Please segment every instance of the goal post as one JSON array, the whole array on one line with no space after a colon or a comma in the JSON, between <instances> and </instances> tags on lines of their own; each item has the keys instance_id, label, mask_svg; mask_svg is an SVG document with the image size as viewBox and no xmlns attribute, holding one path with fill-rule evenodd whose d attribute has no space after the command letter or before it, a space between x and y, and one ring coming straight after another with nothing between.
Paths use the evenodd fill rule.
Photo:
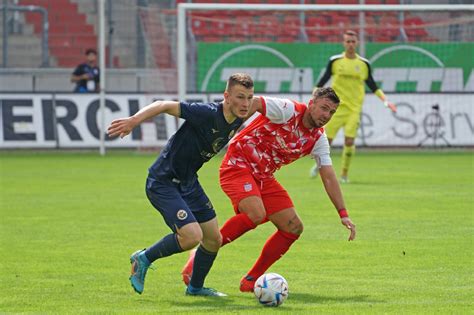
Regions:
<instances>
[{"instance_id":1,"label":"goal post","mask_svg":"<svg viewBox=\"0 0 474 315\"><path fill-rule=\"evenodd\" d=\"M362 119L363 135L357 140L369 145L414 146L426 143L438 145L474 146L471 96L474 92L473 56L474 52L474 5L399 5L393 4L373 5L253 4L178 3L177 15L177 55L178 99L186 99L195 94L207 95L209 100L217 95L222 95L226 80L232 72L246 72L254 78L256 95L280 95L302 101L307 101L312 89L324 71L330 56L342 53L342 33L349 28L359 33L359 54L369 60L375 81L401 110L396 115L386 111L372 92L366 94ZM384 131L369 126L384 122ZM442 119L433 125L432 115L441 115Z\"/></svg>"}]
</instances>

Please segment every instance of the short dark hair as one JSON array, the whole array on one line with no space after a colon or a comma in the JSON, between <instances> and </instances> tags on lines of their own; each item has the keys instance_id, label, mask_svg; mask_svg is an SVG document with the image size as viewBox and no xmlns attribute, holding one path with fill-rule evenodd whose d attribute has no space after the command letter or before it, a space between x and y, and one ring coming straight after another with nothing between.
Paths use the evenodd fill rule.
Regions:
<instances>
[{"instance_id":1,"label":"short dark hair","mask_svg":"<svg viewBox=\"0 0 474 315\"><path fill-rule=\"evenodd\" d=\"M334 89L330 87L325 87L321 88L316 88L314 89L312 94L313 98L314 101L321 98L327 98L336 104L340 104L340 100L336 93Z\"/></svg>"},{"instance_id":2,"label":"short dark hair","mask_svg":"<svg viewBox=\"0 0 474 315\"><path fill-rule=\"evenodd\" d=\"M85 52L85 54L86 56L92 53L93 54L97 55L97 51L96 50L92 48L88 48Z\"/></svg>"},{"instance_id":3,"label":"short dark hair","mask_svg":"<svg viewBox=\"0 0 474 315\"><path fill-rule=\"evenodd\" d=\"M350 30L346 30L344 33L344 35L352 36L356 36L357 37L358 35L356 31Z\"/></svg>"},{"instance_id":4,"label":"short dark hair","mask_svg":"<svg viewBox=\"0 0 474 315\"><path fill-rule=\"evenodd\" d=\"M248 89L253 88L254 84L252 79L249 74L241 73L233 73L229 78L227 82L226 90L228 90L232 87L236 85L241 85Z\"/></svg>"}]
</instances>

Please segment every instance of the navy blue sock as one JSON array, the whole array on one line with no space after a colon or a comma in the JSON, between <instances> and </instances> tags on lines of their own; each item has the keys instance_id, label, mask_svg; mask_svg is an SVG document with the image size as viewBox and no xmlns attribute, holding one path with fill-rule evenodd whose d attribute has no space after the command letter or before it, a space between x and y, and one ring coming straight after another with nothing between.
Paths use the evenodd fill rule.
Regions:
<instances>
[{"instance_id":1,"label":"navy blue sock","mask_svg":"<svg viewBox=\"0 0 474 315\"><path fill-rule=\"evenodd\" d=\"M217 253L210 252L205 249L201 244L197 249L195 256L192 276L190 282L191 288L196 289L202 288L206 277L211 268L216 257Z\"/></svg>"},{"instance_id":2,"label":"navy blue sock","mask_svg":"<svg viewBox=\"0 0 474 315\"><path fill-rule=\"evenodd\" d=\"M150 263L160 258L166 257L183 251L178 242L176 234L172 233L164 237L159 241L146 249L145 254Z\"/></svg>"}]
</instances>

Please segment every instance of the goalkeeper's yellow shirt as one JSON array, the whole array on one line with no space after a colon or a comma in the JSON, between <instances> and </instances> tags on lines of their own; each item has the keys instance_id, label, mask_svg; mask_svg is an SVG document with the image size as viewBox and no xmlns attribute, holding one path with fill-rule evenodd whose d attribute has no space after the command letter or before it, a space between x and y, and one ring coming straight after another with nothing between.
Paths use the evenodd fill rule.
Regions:
<instances>
[{"instance_id":1,"label":"goalkeeper's yellow shirt","mask_svg":"<svg viewBox=\"0 0 474 315\"><path fill-rule=\"evenodd\" d=\"M340 105L353 112L359 112L362 110L362 106L365 94L365 83L375 93L378 89L377 85L372 77L370 64L368 60L357 55L353 60L346 57L344 52L341 54L332 56L329 61L325 73L318 83L316 87L323 87L332 76L332 88L334 89L341 101Z\"/></svg>"}]
</instances>

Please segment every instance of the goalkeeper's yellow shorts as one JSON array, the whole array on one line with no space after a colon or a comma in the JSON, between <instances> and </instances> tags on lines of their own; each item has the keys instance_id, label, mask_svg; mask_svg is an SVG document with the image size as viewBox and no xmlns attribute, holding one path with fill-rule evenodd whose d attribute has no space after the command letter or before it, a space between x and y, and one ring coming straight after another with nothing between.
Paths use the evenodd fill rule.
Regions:
<instances>
[{"instance_id":1,"label":"goalkeeper's yellow shorts","mask_svg":"<svg viewBox=\"0 0 474 315\"><path fill-rule=\"evenodd\" d=\"M334 139L336 136L340 128L344 127L344 136L347 137L354 138L357 136L357 132L360 122L360 113L356 111L353 111L341 106L336 112L328 123L324 126L328 139Z\"/></svg>"}]
</instances>

